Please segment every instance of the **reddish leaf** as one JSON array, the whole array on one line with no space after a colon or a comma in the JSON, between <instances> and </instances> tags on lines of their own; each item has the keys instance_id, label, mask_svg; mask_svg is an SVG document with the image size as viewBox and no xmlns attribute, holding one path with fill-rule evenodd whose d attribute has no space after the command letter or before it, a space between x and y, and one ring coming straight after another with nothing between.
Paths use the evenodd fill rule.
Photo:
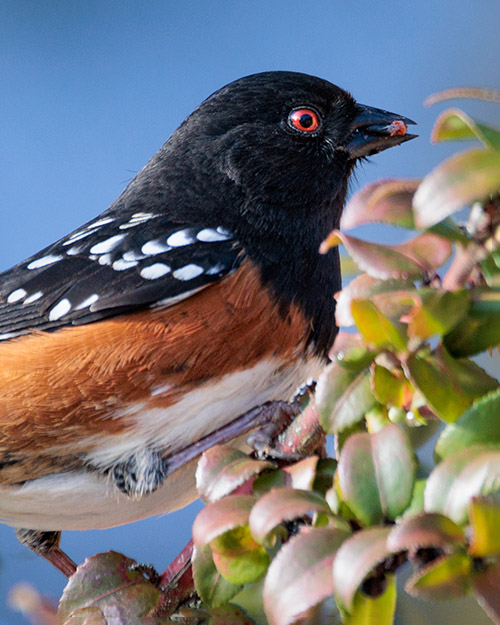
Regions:
<instances>
[{"instance_id":1,"label":"reddish leaf","mask_svg":"<svg viewBox=\"0 0 500 625\"><path fill-rule=\"evenodd\" d=\"M285 468L283 470L288 477L287 485L294 489L312 490L313 484L316 477L316 470L319 458L316 456L311 456Z\"/></svg>"},{"instance_id":2,"label":"reddish leaf","mask_svg":"<svg viewBox=\"0 0 500 625\"><path fill-rule=\"evenodd\" d=\"M291 625L299 615L333 594L332 563L338 548L347 537L348 533L337 529L317 528L299 534L288 541L282 548L271 564L264 584L264 604L267 617L270 625Z\"/></svg>"},{"instance_id":3,"label":"reddish leaf","mask_svg":"<svg viewBox=\"0 0 500 625\"><path fill-rule=\"evenodd\" d=\"M58 611L59 622L64 623L74 615L77 620L70 620L71 623L86 622L86 616L89 616L89 623L100 624L100 611L107 623L112 621L118 625L138 625L147 622L142 619L157 607L160 597L160 592L144 575L135 561L115 552L110 551L87 559L70 579L61 598ZM156 625L159 621L152 618L146 621L152 625ZM82 610L93 609L82 618Z\"/></svg>"},{"instance_id":4,"label":"reddish leaf","mask_svg":"<svg viewBox=\"0 0 500 625\"><path fill-rule=\"evenodd\" d=\"M386 246L374 243L370 243L347 235L335 229L323 243L320 249L321 253L326 253L329 249L342 243L361 270L376 278L384 279L393 278L407 279L420 277L426 273L432 272L443 264L451 254L451 244L440 237L429 233L425 233L403 244L391 246Z\"/></svg>"},{"instance_id":5,"label":"reddish leaf","mask_svg":"<svg viewBox=\"0 0 500 625\"><path fill-rule=\"evenodd\" d=\"M213 502L227 495L244 483L251 477L266 469L275 467L273 462L252 460L244 453L237 449L223 445L216 445L204 453L199 461L196 473L197 489L204 501Z\"/></svg>"},{"instance_id":6,"label":"reddish leaf","mask_svg":"<svg viewBox=\"0 0 500 625\"><path fill-rule=\"evenodd\" d=\"M374 527L358 532L343 542L336 555L333 565L333 582L335 598L341 603L348 612L352 612L354 599L356 592L364 580L373 569L391 555L391 551L387 547L387 538L391 529L390 527Z\"/></svg>"},{"instance_id":7,"label":"reddish leaf","mask_svg":"<svg viewBox=\"0 0 500 625\"><path fill-rule=\"evenodd\" d=\"M456 155L445 161L424 178L414 197L415 221L419 228L426 228L442 220L472 202L485 200L492 194L498 193L500 189L500 154L492 150L474 149Z\"/></svg>"},{"instance_id":8,"label":"reddish leaf","mask_svg":"<svg viewBox=\"0 0 500 625\"><path fill-rule=\"evenodd\" d=\"M360 433L350 436L341 451L338 467L338 483L342 497L361 523L368 525L379 522L386 518L396 518L404 511L411 501L415 479L416 465L412 449L400 427L390 424L375 434Z\"/></svg>"},{"instance_id":9,"label":"reddish leaf","mask_svg":"<svg viewBox=\"0 0 500 625\"><path fill-rule=\"evenodd\" d=\"M255 502L255 497L248 495L231 495L207 505L198 515L195 520L193 526L193 539L195 544L200 547L206 546L219 536L236 527L247 524L251 509Z\"/></svg>"},{"instance_id":10,"label":"reddish leaf","mask_svg":"<svg viewBox=\"0 0 500 625\"><path fill-rule=\"evenodd\" d=\"M473 576L473 589L479 603L491 620L498 625L500 624L500 559L498 558L490 564L484 572L475 572Z\"/></svg>"},{"instance_id":11,"label":"reddish leaf","mask_svg":"<svg viewBox=\"0 0 500 625\"><path fill-rule=\"evenodd\" d=\"M415 517L404 519L391 530L387 542L388 548L394 552L414 550L433 547L444 550L455 549L460 546L465 546L466 540L464 533L461 528L448 518L440 514L434 513L424 513Z\"/></svg>"},{"instance_id":12,"label":"reddish leaf","mask_svg":"<svg viewBox=\"0 0 500 625\"><path fill-rule=\"evenodd\" d=\"M419 180L383 180L368 185L356 193L348 203L343 212L341 220L341 230L347 230L364 224L377 222L409 228L413 228L412 198L420 182Z\"/></svg>"},{"instance_id":13,"label":"reddish leaf","mask_svg":"<svg viewBox=\"0 0 500 625\"><path fill-rule=\"evenodd\" d=\"M278 525L284 521L300 518L312 512L318 512L330 514L330 510L324 499L314 491L310 491L286 488L272 490L265 495L255 504L250 515L249 522L251 533L259 543L263 543L267 535Z\"/></svg>"}]
</instances>

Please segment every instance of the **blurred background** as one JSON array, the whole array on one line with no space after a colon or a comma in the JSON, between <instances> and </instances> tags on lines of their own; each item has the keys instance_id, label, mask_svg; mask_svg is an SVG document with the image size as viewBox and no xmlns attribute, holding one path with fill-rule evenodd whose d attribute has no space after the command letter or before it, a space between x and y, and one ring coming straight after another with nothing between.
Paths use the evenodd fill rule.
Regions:
<instances>
[{"instance_id":1,"label":"blurred background","mask_svg":"<svg viewBox=\"0 0 500 625\"><path fill-rule=\"evenodd\" d=\"M451 145L432 146L428 140L434 118L446 105L425 109L422 100L433 92L460 85L500 87L499 47L500 0L486 0L464 3L451 0L408 2L390 0L375 2L328 0L173 1L51 0L0 0L0 272L30 255L104 210L196 105L216 89L240 76L266 70L287 69L319 75L351 91L359 102L395 111L417 121L420 139L377 156L359 170L352 190L382 177L420 177L458 147ZM93 553L114 549L162 570L187 542L198 503L170 516L111 530L64 534L62 545L77 563ZM57 600L65 584L63 577L17 542L11 529L0 525L0 625L21 625L27 621L5 605L9 588L24 579ZM430 622L430 612L440 621L445 613L450 617L450 604L439 607L418 603L413 615L404 618L405 624ZM500 125L500 106L461 102L467 112ZM455 603L453 623L480 622L480 618L466 616L461 602Z\"/></svg>"}]
</instances>

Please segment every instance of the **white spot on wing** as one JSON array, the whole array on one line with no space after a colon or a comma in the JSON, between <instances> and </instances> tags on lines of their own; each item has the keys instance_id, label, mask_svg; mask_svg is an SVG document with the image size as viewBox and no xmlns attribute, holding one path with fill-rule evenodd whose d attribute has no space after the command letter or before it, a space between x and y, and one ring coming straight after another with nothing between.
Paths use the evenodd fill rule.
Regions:
<instances>
[{"instance_id":1,"label":"white spot on wing","mask_svg":"<svg viewBox=\"0 0 500 625\"><path fill-rule=\"evenodd\" d=\"M14 332L8 332L10 333L6 333L0 334L0 341L2 340L6 340L16 336L18 335Z\"/></svg>"},{"instance_id":2,"label":"white spot on wing","mask_svg":"<svg viewBox=\"0 0 500 625\"><path fill-rule=\"evenodd\" d=\"M141 260L145 258L145 255L137 252L133 250L129 250L129 251L124 252L122 256L123 260L130 261L137 261Z\"/></svg>"},{"instance_id":3,"label":"white spot on wing","mask_svg":"<svg viewBox=\"0 0 500 625\"><path fill-rule=\"evenodd\" d=\"M142 278L150 280L154 280L167 274L172 270L168 265L161 263L155 263L155 264L145 267L139 272Z\"/></svg>"},{"instance_id":4,"label":"white spot on wing","mask_svg":"<svg viewBox=\"0 0 500 625\"><path fill-rule=\"evenodd\" d=\"M122 258L120 258L112 263L112 268L117 271L122 271L127 269L132 268L138 265L138 261L127 261Z\"/></svg>"},{"instance_id":5,"label":"white spot on wing","mask_svg":"<svg viewBox=\"0 0 500 625\"><path fill-rule=\"evenodd\" d=\"M152 240L145 243L141 248L141 252L146 255L154 255L170 251L172 247L161 242L157 240Z\"/></svg>"},{"instance_id":6,"label":"white spot on wing","mask_svg":"<svg viewBox=\"0 0 500 625\"><path fill-rule=\"evenodd\" d=\"M61 318L71 310L71 303L66 297L57 303L49 312L49 321L55 321Z\"/></svg>"},{"instance_id":7,"label":"white spot on wing","mask_svg":"<svg viewBox=\"0 0 500 625\"><path fill-rule=\"evenodd\" d=\"M202 274L204 270L201 266L194 264L188 264L183 267L178 269L173 272L173 276L178 280L187 281L195 278Z\"/></svg>"},{"instance_id":8,"label":"white spot on wing","mask_svg":"<svg viewBox=\"0 0 500 625\"><path fill-rule=\"evenodd\" d=\"M181 247L187 245L192 244L195 240L191 233L190 229L185 229L176 232L170 235L167 239L167 244L173 247Z\"/></svg>"},{"instance_id":9,"label":"white spot on wing","mask_svg":"<svg viewBox=\"0 0 500 625\"><path fill-rule=\"evenodd\" d=\"M75 245L68 249L66 252L67 255L77 255L83 248L83 246L81 246Z\"/></svg>"},{"instance_id":10,"label":"white spot on wing","mask_svg":"<svg viewBox=\"0 0 500 625\"><path fill-rule=\"evenodd\" d=\"M26 298L26 299L23 304L30 304L36 301L41 298L43 294L42 291L38 291Z\"/></svg>"},{"instance_id":11,"label":"white spot on wing","mask_svg":"<svg viewBox=\"0 0 500 625\"><path fill-rule=\"evenodd\" d=\"M103 254L111 252L119 244L121 240L125 238L126 234L119 234L111 237L94 245L90 249L90 254Z\"/></svg>"},{"instance_id":12,"label":"white spot on wing","mask_svg":"<svg viewBox=\"0 0 500 625\"><path fill-rule=\"evenodd\" d=\"M92 294L79 304L75 309L76 310L80 310L89 307L99 299L99 295L97 294Z\"/></svg>"},{"instance_id":13,"label":"white spot on wing","mask_svg":"<svg viewBox=\"0 0 500 625\"><path fill-rule=\"evenodd\" d=\"M87 230L89 231L80 231L76 232L69 236L67 240L64 241L62 245L65 246L71 245L76 242L82 239L87 237L92 234L92 230Z\"/></svg>"},{"instance_id":14,"label":"white spot on wing","mask_svg":"<svg viewBox=\"0 0 500 625\"><path fill-rule=\"evenodd\" d=\"M204 272L208 275L216 275L221 272L225 269L224 265L220 264L217 264L210 268Z\"/></svg>"},{"instance_id":15,"label":"white spot on wing","mask_svg":"<svg viewBox=\"0 0 500 625\"><path fill-rule=\"evenodd\" d=\"M22 288L19 288L10 293L10 294L7 299L8 304L9 303L14 303L19 301L23 299L27 294L26 290Z\"/></svg>"},{"instance_id":16,"label":"white spot on wing","mask_svg":"<svg viewBox=\"0 0 500 625\"><path fill-rule=\"evenodd\" d=\"M104 254L100 256L99 255L98 262L101 265L110 265L112 264L111 259L111 255L109 254Z\"/></svg>"},{"instance_id":17,"label":"white spot on wing","mask_svg":"<svg viewBox=\"0 0 500 625\"><path fill-rule=\"evenodd\" d=\"M228 234L226 234L210 228L207 228L202 230L197 233L196 237L199 241L206 242L214 242L227 240L232 237Z\"/></svg>"},{"instance_id":18,"label":"white spot on wing","mask_svg":"<svg viewBox=\"0 0 500 625\"><path fill-rule=\"evenodd\" d=\"M102 226L103 225L110 223L114 221L114 217L106 217L93 222L87 226L88 231L89 230L93 230Z\"/></svg>"},{"instance_id":19,"label":"white spot on wing","mask_svg":"<svg viewBox=\"0 0 500 625\"><path fill-rule=\"evenodd\" d=\"M156 215L150 213L140 212L138 213L134 213L131 217L129 221L120 225L118 229L126 229L134 227L151 219Z\"/></svg>"},{"instance_id":20,"label":"white spot on wing","mask_svg":"<svg viewBox=\"0 0 500 625\"><path fill-rule=\"evenodd\" d=\"M169 307L181 301L190 297L196 293L206 288L209 285L205 285L189 290L172 297L165 298L155 303L153 307Z\"/></svg>"},{"instance_id":21,"label":"white spot on wing","mask_svg":"<svg viewBox=\"0 0 500 625\"><path fill-rule=\"evenodd\" d=\"M59 255L48 255L34 260L30 262L27 266L27 270L37 269L57 262L63 258Z\"/></svg>"}]
</instances>

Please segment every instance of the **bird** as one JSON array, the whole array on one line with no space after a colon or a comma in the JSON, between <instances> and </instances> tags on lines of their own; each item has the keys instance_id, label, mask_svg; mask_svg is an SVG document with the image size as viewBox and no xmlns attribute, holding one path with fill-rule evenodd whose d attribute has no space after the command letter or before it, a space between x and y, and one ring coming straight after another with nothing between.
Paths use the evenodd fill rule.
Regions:
<instances>
[{"instance_id":1,"label":"bird","mask_svg":"<svg viewBox=\"0 0 500 625\"><path fill-rule=\"evenodd\" d=\"M350 93L323 79L298 72L272 71L245 76L219 89L197 107L103 213L0 275L0 521L14 527L18 538L69 576L76 566L59 548L60 531L112 527L180 508L195 498L194 461L169 474L169 457L263 402L288 399L304 380L316 377L326 362L336 334L334 295L341 287L339 253L318 254L320 243L339 223L354 167L367 157L416 137L405 132L413 120L381 109L359 104Z\"/></svg>"}]
</instances>

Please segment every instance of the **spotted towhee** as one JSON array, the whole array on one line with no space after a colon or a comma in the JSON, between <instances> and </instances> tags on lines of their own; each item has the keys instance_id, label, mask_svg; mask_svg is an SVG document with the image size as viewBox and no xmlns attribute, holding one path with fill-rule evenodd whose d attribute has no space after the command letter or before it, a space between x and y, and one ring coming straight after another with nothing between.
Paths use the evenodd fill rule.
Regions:
<instances>
[{"instance_id":1,"label":"spotted towhee","mask_svg":"<svg viewBox=\"0 0 500 625\"><path fill-rule=\"evenodd\" d=\"M189 116L107 210L66 237L0 275L0 520L16 527L21 540L50 558L60 569L71 573L72 562L56 557L59 530L105 528L180 508L194 497L193 463L169 474L168 457L263 402L288 398L301 382L316 375L326 360L336 333L333 295L340 287L339 259L335 251L321 257L317 252L323 238L338 225L351 171L358 160L413 138L404 132L411 120L382 110L360 105L344 90L319 78L292 72L267 72L240 79L214 93Z\"/></svg>"}]
</instances>

